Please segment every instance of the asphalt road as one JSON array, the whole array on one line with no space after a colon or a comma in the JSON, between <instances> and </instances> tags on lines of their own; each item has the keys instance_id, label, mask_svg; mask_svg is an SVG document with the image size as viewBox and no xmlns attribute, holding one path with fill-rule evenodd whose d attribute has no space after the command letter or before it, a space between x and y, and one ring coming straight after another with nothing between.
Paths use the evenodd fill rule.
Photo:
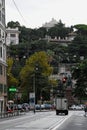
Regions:
<instances>
[{"instance_id":1,"label":"asphalt road","mask_svg":"<svg viewBox=\"0 0 87 130\"><path fill-rule=\"evenodd\" d=\"M55 111L52 111L48 112L36 112L35 114L32 112L27 113L24 115L17 117L12 118L8 118L3 120L0 119L0 130L86 130L87 128L87 117L84 117L84 111L70 111L68 115L67 116L63 115L56 115L56 112Z\"/></svg>"},{"instance_id":2,"label":"asphalt road","mask_svg":"<svg viewBox=\"0 0 87 130\"><path fill-rule=\"evenodd\" d=\"M87 130L87 117L83 116L85 115L80 112L77 114L73 115L68 119L66 119L68 120L61 125L61 126L56 129L57 130Z\"/></svg>"}]
</instances>

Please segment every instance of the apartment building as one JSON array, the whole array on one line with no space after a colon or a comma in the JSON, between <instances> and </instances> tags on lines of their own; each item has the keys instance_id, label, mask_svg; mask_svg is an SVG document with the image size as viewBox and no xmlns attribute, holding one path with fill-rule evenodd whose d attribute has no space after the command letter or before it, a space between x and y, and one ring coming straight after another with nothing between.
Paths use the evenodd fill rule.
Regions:
<instances>
[{"instance_id":1,"label":"apartment building","mask_svg":"<svg viewBox=\"0 0 87 130\"><path fill-rule=\"evenodd\" d=\"M14 28L10 28L10 27L6 29L6 44L7 46L12 45L18 45L19 43L19 36L20 30L19 32L18 27Z\"/></svg>"},{"instance_id":2,"label":"apartment building","mask_svg":"<svg viewBox=\"0 0 87 130\"><path fill-rule=\"evenodd\" d=\"M5 28L5 0L0 0L0 112L6 109L5 108L5 107L7 95L7 85L6 70L7 66L6 61L6 48L5 35L5 31L6 33Z\"/></svg>"}]
</instances>

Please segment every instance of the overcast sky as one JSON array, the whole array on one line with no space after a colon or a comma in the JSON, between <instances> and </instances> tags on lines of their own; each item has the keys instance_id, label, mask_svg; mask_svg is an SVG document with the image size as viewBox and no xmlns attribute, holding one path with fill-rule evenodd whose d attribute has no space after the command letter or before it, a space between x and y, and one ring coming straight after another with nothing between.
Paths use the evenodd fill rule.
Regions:
<instances>
[{"instance_id":1,"label":"overcast sky","mask_svg":"<svg viewBox=\"0 0 87 130\"><path fill-rule=\"evenodd\" d=\"M41 27L45 22L47 22L51 21L52 18L56 19L58 22L61 19L63 23L67 26L69 26L77 24L87 24L87 0L5 0L6 14L6 23L10 21L18 21L20 24L26 26L24 27L35 28ZM14 1L16 2L17 8L15 6ZM19 12L17 11L19 10ZM17 9L18 7L18 10Z\"/></svg>"}]
</instances>

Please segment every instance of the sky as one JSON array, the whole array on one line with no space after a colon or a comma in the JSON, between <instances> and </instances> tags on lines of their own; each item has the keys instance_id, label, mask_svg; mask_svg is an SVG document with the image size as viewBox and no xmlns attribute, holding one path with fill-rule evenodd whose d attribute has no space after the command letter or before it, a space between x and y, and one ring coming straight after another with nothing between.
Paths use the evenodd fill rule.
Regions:
<instances>
[{"instance_id":1,"label":"sky","mask_svg":"<svg viewBox=\"0 0 87 130\"><path fill-rule=\"evenodd\" d=\"M53 18L57 21L61 20L65 25L66 26L70 27L71 25L82 24L87 24L87 14L86 16L87 10L87 0L5 0L6 16L6 24L11 21L17 22L15 21L18 21L22 27L23 24L25 27L32 28L38 28L42 26L45 22L48 22L52 20L52 18ZM16 7L15 5L16 3Z\"/></svg>"}]
</instances>

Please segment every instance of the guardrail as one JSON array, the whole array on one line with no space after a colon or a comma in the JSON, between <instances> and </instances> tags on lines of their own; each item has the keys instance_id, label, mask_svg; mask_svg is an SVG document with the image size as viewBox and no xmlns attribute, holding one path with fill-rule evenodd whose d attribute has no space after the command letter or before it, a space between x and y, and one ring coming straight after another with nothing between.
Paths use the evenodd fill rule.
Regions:
<instances>
[{"instance_id":1,"label":"guardrail","mask_svg":"<svg viewBox=\"0 0 87 130\"><path fill-rule=\"evenodd\" d=\"M18 116L22 114L25 114L25 112L21 112L20 110L15 110L17 111L5 112L0 113L0 118L6 118L11 117Z\"/></svg>"}]
</instances>

